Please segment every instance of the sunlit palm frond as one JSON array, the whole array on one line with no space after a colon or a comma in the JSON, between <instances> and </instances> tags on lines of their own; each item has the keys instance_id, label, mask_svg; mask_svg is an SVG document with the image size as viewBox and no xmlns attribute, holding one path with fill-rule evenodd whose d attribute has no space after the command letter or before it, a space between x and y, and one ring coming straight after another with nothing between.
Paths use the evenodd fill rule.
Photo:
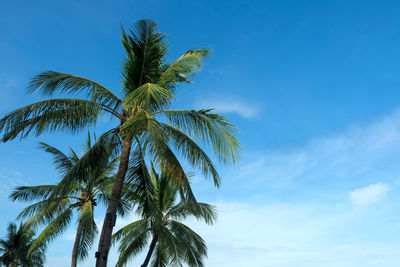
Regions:
<instances>
[{"instance_id":1,"label":"sunlit palm frond","mask_svg":"<svg viewBox=\"0 0 400 267\"><path fill-rule=\"evenodd\" d=\"M160 108L168 106L173 99L174 95L172 91L157 84L151 83L145 83L134 90L128 94L126 96L124 100L124 106L129 110L135 107L140 107L149 111L159 110Z\"/></svg>"},{"instance_id":2,"label":"sunlit palm frond","mask_svg":"<svg viewBox=\"0 0 400 267\"><path fill-rule=\"evenodd\" d=\"M52 96L55 92L64 93L71 93L75 94L84 92L91 100L102 104L117 112L120 110L122 102L113 92L101 85L95 82L85 78L74 75L51 71L47 71L35 76L29 83L29 92L38 91L43 94Z\"/></svg>"},{"instance_id":3,"label":"sunlit palm frond","mask_svg":"<svg viewBox=\"0 0 400 267\"><path fill-rule=\"evenodd\" d=\"M224 117L218 114L212 112L212 110L188 110L190 111L182 110L170 110L158 112L159 114L163 114L169 121L175 127L191 136L193 136L211 144L215 152L219 157L222 162L230 162L235 163L238 159L238 155L240 148L240 144L236 137L236 127Z\"/></svg>"},{"instance_id":4,"label":"sunlit palm frond","mask_svg":"<svg viewBox=\"0 0 400 267\"><path fill-rule=\"evenodd\" d=\"M171 146L175 147L181 154L191 165L194 168L200 169L203 174L207 177L211 176L216 186L220 186L220 178L218 173L212 161L208 156L194 140L184 133L176 128L172 127L169 125L162 123L162 126L166 134L170 137L171 141L169 142Z\"/></svg>"},{"instance_id":5,"label":"sunlit palm frond","mask_svg":"<svg viewBox=\"0 0 400 267\"><path fill-rule=\"evenodd\" d=\"M182 82L190 82L190 77L193 73L201 68L204 60L211 52L209 49L204 48L202 49L194 50L190 50L185 53L178 59L174 62L170 64L162 74L158 83L162 85L166 84Z\"/></svg>"}]
</instances>

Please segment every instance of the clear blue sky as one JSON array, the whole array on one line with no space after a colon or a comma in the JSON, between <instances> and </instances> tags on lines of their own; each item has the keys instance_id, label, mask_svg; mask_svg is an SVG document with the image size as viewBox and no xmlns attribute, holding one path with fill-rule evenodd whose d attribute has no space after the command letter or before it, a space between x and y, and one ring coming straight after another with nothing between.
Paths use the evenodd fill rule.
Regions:
<instances>
[{"instance_id":1,"label":"clear blue sky","mask_svg":"<svg viewBox=\"0 0 400 267\"><path fill-rule=\"evenodd\" d=\"M399 1L104 1L2 1L0 5L0 115L38 99L36 95L25 95L25 85L32 76L44 70L53 70L85 76L118 92L120 85L119 67L121 62L120 25L128 25L140 18L154 19L168 36L170 60L191 48L211 47L214 52L202 71L196 76L194 85L180 87L176 106L184 108L213 107L231 119L240 129L240 139L243 145L240 167L235 169L219 166L223 179L223 187L217 190L199 176L194 179L194 187L200 200L218 205L219 222L213 227L192 223L209 244L209 260L207 266L305 266L400 266L400 207L399 203L400 181L400 24ZM56 133L0 145L0 210L0 236L4 235L7 222L13 220L23 205L9 202L7 196L15 185L53 183L58 178L45 154L37 149L37 142L44 141L63 149L71 146L78 150L83 143L85 134L74 136ZM72 229L50 246L48 266L68 266L73 234ZM103 121L97 131L108 126ZM92 266L92 259L81 266ZM101 222L101 208L96 215Z\"/></svg>"}]
</instances>

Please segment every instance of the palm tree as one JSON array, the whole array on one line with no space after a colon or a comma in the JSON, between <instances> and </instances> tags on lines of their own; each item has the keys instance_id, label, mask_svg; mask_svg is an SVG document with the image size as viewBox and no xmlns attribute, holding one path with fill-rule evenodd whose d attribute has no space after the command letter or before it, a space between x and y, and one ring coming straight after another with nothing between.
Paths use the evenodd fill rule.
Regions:
<instances>
[{"instance_id":1,"label":"palm tree","mask_svg":"<svg viewBox=\"0 0 400 267\"><path fill-rule=\"evenodd\" d=\"M193 203L183 201L177 202L178 186L173 181L172 176L163 170L160 175L156 173L154 167L152 167L148 178L153 188L153 193L146 196L141 194L142 190L136 192L132 191L129 197L137 206L137 211L141 215L141 219L131 223L116 232L113 236L113 243L120 241L119 248L120 255L116 266L120 267L125 265L130 258L140 252L148 245L148 241L151 240L145 260L141 266L146 267L152 258L151 266L170 266L168 265L180 266L184 263L191 267L200 267L204 266L203 260L207 255L207 248L204 240L189 227L180 222L180 220L193 216L204 221L209 224L213 223L216 218L216 213L213 206L203 203L198 203L194 206Z\"/></svg>"},{"instance_id":2,"label":"palm tree","mask_svg":"<svg viewBox=\"0 0 400 267\"><path fill-rule=\"evenodd\" d=\"M43 267L45 260L45 248L41 247L32 252L28 257L28 251L33 241L34 233L27 225L21 224L18 229L15 223L10 223L7 229L7 239L0 239L0 264L9 267Z\"/></svg>"},{"instance_id":3,"label":"palm tree","mask_svg":"<svg viewBox=\"0 0 400 267\"><path fill-rule=\"evenodd\" d=\"M94 208L99 201L107 204L110 196L114 179L109 175L115 170L115 166L117 162L116 158L112 159L109 153L104 153L83 168L83 172L77 178L73 180L72 185L62 194L58 194L57 190L61 183L54 185L24 186L17 187L10 196L13 201L17 200L28 201L39 201L27 207L19 214L18 218L31 217L26 223L32 227L36 227L40 225L47 225L41 233L32 243L29 252L34 251L38 248L42 247L65 231L70 224L75 210L78 215L78 222L72 254L71 266L76 267L78 260L84 260L88 255L88 252L92 245L94 238L98 231L94 218ZM78 155L71 149L68 156L56 148L45 143L41 143L41 148L52 155L55 167L64 177L70 169L80 161ZM91 139L89 134L86 145L86 151L90 150L91 146ZM127 206L121 204L126 202L121 202L120 207L119 212L123 213Z\"/></svg>"},{"instance_id":4,"label":"palm tree","mask_svg":"<svg viewBox=\"0 0 400 267\"><path fill-rule=\"evenodd\" d=\"M115 181L103 225L98 248L96 267L106 267L108 253L111 243L112 230L115 224L117 207L121 197L131 151L137 152L140 148L157 166L163 166L173 173L185 198L195 200L188 187L187 178L176 154L186 159L190 166L200 171L206 176L212 178L217 187L220 183L220 178L212 161L198 143L209 145L222 163L236 163L240 146L235 134L237 129L225 118L209 110L172 110L168 109L173 101L178 84L191 82L191 77L202 65L203 60L211 52L207 49L189 50L172 63L166 63L167 46L164 33L159 32L157 24L150 20L140 20L126 32L122 27L122 43L125 49L125 55L122 66L122 88L120 96L96 82L79 76L51 71L44 72L34 77L30 83L29 92L38 91L44 95L50 96L56 93L85 94L88 98L64 98L44 100L21 108L7 114L0 122L0 129L4 134L2 140L7 141L18 137L25 138L32 132L37 136L46 131L55 131L59 130L76 132L90 125L95 124L102 115L108 115L116 125L100 137L97 143L80 163L68 173L73 178L87 160L95 158L101 143L113 143L120 156L120 163L115 177ZM62 186L68 189L71 178Z\"/></svg>"}]
</instances>

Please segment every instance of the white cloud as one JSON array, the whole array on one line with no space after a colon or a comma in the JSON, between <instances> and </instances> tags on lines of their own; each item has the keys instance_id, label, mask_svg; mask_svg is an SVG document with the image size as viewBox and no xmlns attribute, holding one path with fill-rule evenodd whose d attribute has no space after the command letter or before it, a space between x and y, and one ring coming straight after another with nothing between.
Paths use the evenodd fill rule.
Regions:
<instances>
[{"instance_id":1,"label":"white cloud","mask_svg":"<svg viewBox=\"0 0 400 267\"><path fill-rule=\"evenodd\" d=\"M400 247L400 242L390 243L380 242L382 237L370 240L364 238L354 239L354 232L360 232L358 221L365 222L362 226L363 230L360 234L367 236L370 231L377 231L374 224L367 226L366 214L359 214L350 209L338 209L335 205L317 204L276 203L260 206L256 206L249 203L217 203L219 218L217 223L212 226L207 226L202 223L192 222L188 224L205 239L208 245L209 258L205 266L214 267L228 265L234 267L245 266L260 267L275 266L285 267L296 266L300 267L339 266L343 267L374 266L397 266L400 261L400 255L397 251Z\"/></svg>"},{"instance_id":2,"label":"white cloud","mask_svg":"<svg viewBox=\"0 0 400 267\"><path fill-rule=\"evenodd\" d=\"M231 179L223 181L225 185L231 181L237 183L246 179L245 187L258 189L263 188L276 190L278 188L283 189L295 186L318 186L320 191L325 189L332 193L335 189L342 190L344 194L361 184L373 184L379 182L390 183L399 178L400 167L398 163L400 159L400 110L367 125L353 125L343 132L327 137L313 140L305 145L285 150L269 150L262 153L252 150L248 157L243 157L240 169L223 175ZM379 179L385 177L384 181Z\"/></svg>"},{"instance_id":3,"label":"white cloud","mask_svg":"<svg viewBox=\"0 0 400 267\"><path fill-rule=\"evenodd\" d=\"M253 103L249 103L242 100L237 99L229 97L211 97L204 100L198 101L195 105L196 108L200 109L215 109L217 112L229 114L236 114L244 118L249 118L257 116L259 112L259 108Z\"/></svg>"},{"instance_id":4,"label":"white cloud","mask_svg":"<svg viewBox=\"0 0 400 267\"><path fill-rule=\"evenodd\" d=\"M365 187L356 189L351 191L349 195L352 203L357 206L362 206L372 204L377 202L383 199L386 195L389 190L390 189L388 185L383 183L377 183Z\"/></svg>"}]
</instances>

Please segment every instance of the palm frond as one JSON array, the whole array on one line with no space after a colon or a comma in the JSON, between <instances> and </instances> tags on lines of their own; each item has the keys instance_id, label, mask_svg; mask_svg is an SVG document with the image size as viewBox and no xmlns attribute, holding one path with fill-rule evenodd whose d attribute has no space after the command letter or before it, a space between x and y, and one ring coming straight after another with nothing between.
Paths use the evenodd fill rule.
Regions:
<instances>
[{"instance_id":1,"label":"palm frond","mask_svg":"<svg viewBox=\"0 0 400 267\"><path fill-rule=\"evenodd\" d=\"M140 149L135 151L131 154L130 165L127 172L126 178L127 192L123 193L127 200L131 201L136 207L136 212L144 216L150 214L153 209L154 209L152 199L153 194L154 196L155 189L150 177L143 155L142 151Z\"/></svg>"},{"instance_id":2,"label":"palm frond","mask_svg":"<svg viewBox=\"0 0 400 267\"><path fill-rule=\"evenodd\" d=\"M73 165L71 161L71 159L58 149L54 147L43 142L38 143L40 144L39 148L44 150L44 151L49 153L52 154L53 158L53 163L56 169L63 173L67 172Z\"/></svg>"},{"instance_id":3,"label":"palm frond","mask_svg":"<svg viewBox=\"0 0 400 267\"><path fill-rule=\"evenodd\" d=\"M75 181L79 181L81 177L85 177L86 172L90 166L99 166L99 159L111 157L115 157L119 150L121 145L120 138L118 134L117 129L113 129L99 137L95 144L88 150L85 153L82 157L80 157L63 177L51 197L56 197L59 195L64 195L71 191L71 187Z\"/></svg>"},{"instance_id":4,"label":"palm frond","mask_svg":"<svg viewBox=\"0 0 400 267\"><path fill-rule=\"evenodd\" d=\"M170 64L167 68L162 74L159 81L161 85L172 83L185 82L190 83L190 76L196 71L200 69L202 65L205 58L212 52L208 49L204 48L202 49L194 50L190 50L185 53L178 59L174 62Z\"/></svg>"},{"instance_id":5,"label":"palm frond","mask_svg":"<svg viewBox=\"0 0 400 267\"><path fill-rule=\"evenodd\" d=\"M70 200L67 196L63 198L57 198L47 199L41 202L36 203L29 206L22 211L18 216L18 218L28 217L26 216L33 215L24 223L34 229L40 225L45 225L51 222L62 213L64 213L70 206Z\"/></svg>"},{"instance_id":6,"label":"palm frond","mask_svg":"<svg viewBox=\"0 0 400 267\"><path fill-rule=\"evenodd\" d=\"M33 242L28 252L29 254L34 251L38 248L44 246L52 240L64 232L68 225L71 219L72 212L72 208L67 208L69 209L66 209L47 225L47 226L41 233Z\"/></svg>"},{"instance_id":7,"label":"palm frond","mask_svg":"<svg viewBox=\"0 0 400 267\"><path fill-rule=\"evenodd\" d=\"M47 71L35 76L29 83L29 92L38 91L43 94L52 96L55 92L64 93L75 93L75 94L83 92L93 101L97 102L110 108L110 109L118 112L120 110L122 102L113 92L101 85L95 82L85 78L69 74L51 71Z\"/></svg>"},{"instance_id":8,"label":"palm frond","mask_svg":"<svg viewBox=\"0 0 400 267\"><path fill-rule=\"evenodd\" d=\"M120 255L116 266L125 266L128 261L132 256L136 255L147 245L148 241L149 233L146 228L147 228L147 224L144 220L140 220L127 225L122 228L113 235L113 242L114 244L120 241L119 250Z\"/></svg>"},{"instance_id":9,"label":"palm frond","mask_svg":"<svg viewBox=\"0 0 400 267\"><path fill-rule=\"evenodd\" d=\"M122 43L126 51L126 56L123 63L122 71L124 88L123 89L124 95L126 95L145 83L157 83L161 73L162 59L166 52L166 45L164 41L165 35L159 32L157 24L150 20L140 20L135 23L134 27L130 28L127 32L121 27L122 33Z\"/></svg>"},{"instance_id":10,"label":"palm frond","mask_svg":"<svg viewBox=\"0 0 400 267\"><path fill-rule=\"evenodd\" d=\"M157 244L154 254L153 258L152 256L151 266L154 267L167 267L169 263L168 256L167 252L164 249L160 244Z\"/></svg>"},{"instance_id":11,"label":"palm frond","mask_svg":"<svg viewBox=\"0 0 400 267\"><path fill-rule=\"evenodd\" d=\"M235 163L238 159L238 153L240 149L240 144L236 137L236 129L234 125L229 122L226 118L218 114L210 112L213 110L201 110L197 111L193 110L188 111L184 110L170 110L168 111L162 111L158 113L165 115L172 125L191 136L194 136L212 145L212 147L222 162L230 162Z\"/></svg>"},{"instance_id":12,"label":"palm frond","mask_svg":"<svg viewBox=\"0 0 400 267\"><path fill-rule=\"evenodd\" d=\"M203 260L207 255L207 249L205 241L196 233L191 229L187 226L179 222L172 220L169 224L169 228L171 232L175 236L177 241L182 248L179 252L186 263L191 267L200 267L204 266Z\"/></svg>"},{"instance_id":13,"label":"palm frond","mask_svg":"<svg viewBox=\"0 0 400 267\"><path fill-rule=\"evenodd\" d=\"M76 132L87 126L94 124L97 120L102 110L104 110L100 104L92 101L77 99L51 99L28 105L9 113L3 118L0 121L0 132L4 132L2 141L6 142L15 138L19 135L22 138L26 138L31 131L34 131L36 136L40 135L42 132L47 131L53 132L58 130L62 130L72 132Z\"/></svg>"},{"instance_id":14,"label":"palm frond","mask_svg":"<svg viewBox=\"0 0 400 267\"><path fill-rule=\"evenodd\" d=\"M168 106L173 99L174 95L172 91L157 84L151 83L145 83L134 90L128 94L126 96L124 100L124 106L129 110L134 107L140 107L150 111L159 110L160 108Z\"/></svg>"},{"instance_id":15,"label":"palm frond","mask_svg":"<svg viewBox=\"0 0 400 267\"><path fill-rule=\"evenodd\" d=\"M94 219L92 202L88 201L82 205L79 219L79 223L81 227L82 231L81 237L79 241L78 252L78 259L81 260L87 258L89 251L93 244L94 238L98 231Z\"/></svg>"},{"instance_id":16,"label":"palm frond","mask_svg":"<svg viewBox=\"0 0 400 267\"><path fill-rule=\"evenodd\" d=\"M178 204L171 207L166 216L173 219L178 220L183 220L191 216L195 217L199 220L204 220L204 222L208 224L212 224L216 221L217 217L216 208L212 205L207 204L199 202L194 205L184 202Z\"/></svg>"},{"instance_id":17,"label":"palm frond","mask_svg":"<svg viewBox=\"0 0 400 267\"><path fill-rule=\"evenodd\" d=\"M38 186L22 186L16 187L9 197L12 201L20 200L21 201L30 201L39 199L42 200L46 198L51 194L55 187L54 185L42 185Z\"/></svg>"},{"instance_id":18,"label":"palm frond","mask_svg":"<svg viewBox=\"0 0 400 267\"><path fill-rule=\"evenodd\" d=\"M212 161L208 156L194 140L187 135L181 131L169 125L162 123L162 126L165 132L171 139L170 145L175 147L184 157L191 165L194 168L199 168L206 177L212 176L215 186L219 187L220 183L220 178L218 173Z\"/></svg>"}]
</instances>

